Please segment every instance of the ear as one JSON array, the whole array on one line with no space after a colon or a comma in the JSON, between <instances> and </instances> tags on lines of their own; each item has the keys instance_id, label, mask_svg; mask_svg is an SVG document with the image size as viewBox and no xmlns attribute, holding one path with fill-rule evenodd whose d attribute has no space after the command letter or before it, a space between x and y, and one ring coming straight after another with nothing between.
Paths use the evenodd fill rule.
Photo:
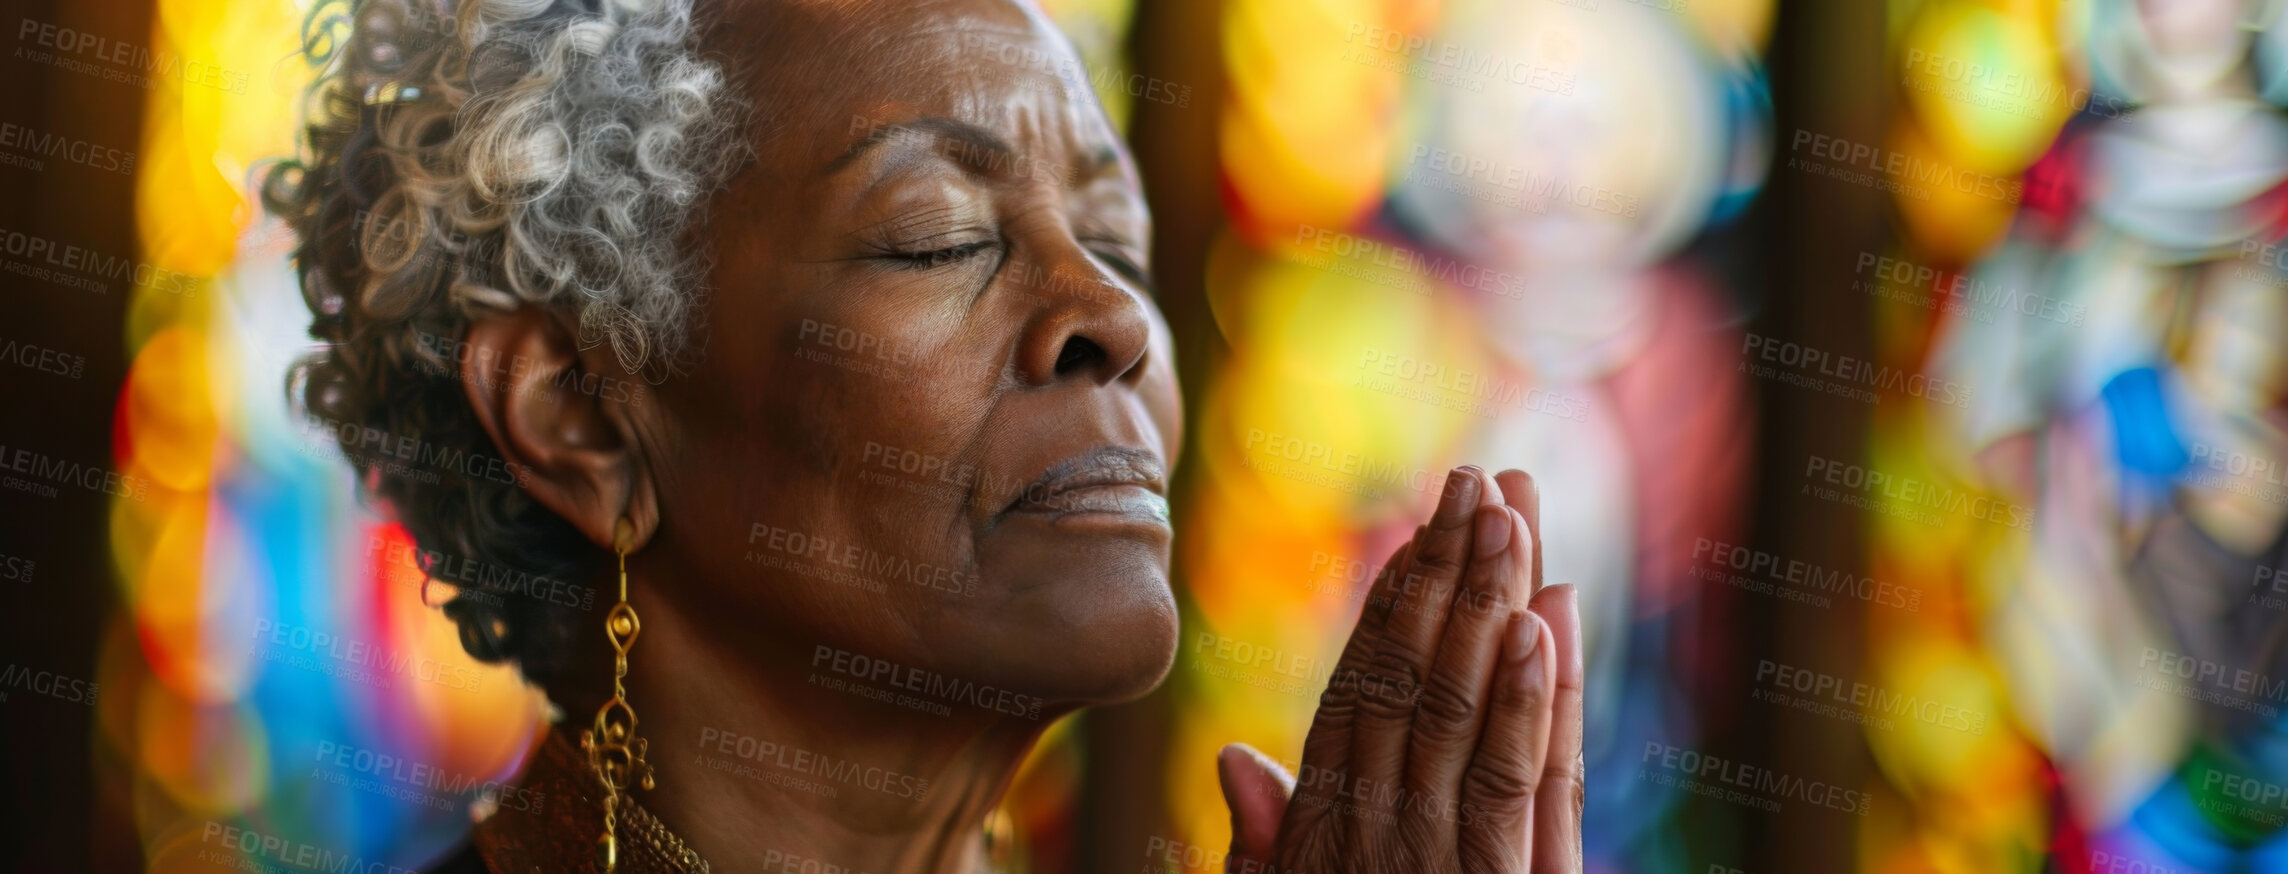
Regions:
<instances>
[{"instance_id":1,"label":"ear","mask_svg":"<svg viewBox=\"0 0 2288 874\"><path fill-rule=\"evenodd\" d=\"M476 415L527 493L607 550L614 546L616 523L625 516L634 528L629 550L640 548L658 527L658 504L637 417L645 391L640 382L620 375L608 345L583 353L575 339L576 330L563 315L535 306L522 306L512 312L480 315L468 327L460 377Z\"/></svg>"}]
</instances>

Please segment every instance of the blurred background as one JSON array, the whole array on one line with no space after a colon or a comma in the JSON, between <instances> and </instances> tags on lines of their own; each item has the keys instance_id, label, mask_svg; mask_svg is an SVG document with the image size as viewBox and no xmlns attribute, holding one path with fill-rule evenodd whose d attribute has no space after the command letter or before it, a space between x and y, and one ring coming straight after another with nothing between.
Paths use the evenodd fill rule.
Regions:
<instances>
[{"instance_id":1,"label":"blurred background","mask_svg":"<svg viewBox=\"0 0 2288 874\"><path fill-rule=\"evenodd\" d=\"M1170 680L1149 699L1065 721L1032 760L999 818L1025 871L1219 872L1229 833L1212 754L1240 739L1290 764L1374 568L1428 510L1447 466L1525 467L1541 481L1548 579L1582 586L1589 647L1588 854L1592 872L2247 872L2288 870L2288 654L2288 436L2279 413L2288 323L2288 28L2281 3L2234 0L1895 0L1887 4L1753 0L1044 0L1136 151L1156 215L1161 302L1178 337L1190 417L1176 516L1184 643ZM30 871L231 870L206 837L225 827L413 869L453 849L477 806L503 804L542 707L509 669L468 659L403 534L362 503L331 436L288 412L282 374L307 341L283 227L256 207L251 184L265 162L290 153L311 65L346 33L347 0L10 0L0 129L0 275L11 313L0 329L0 577L12 596L0 640L0 764L10 796L0 867ZM403 786L328 765L325 752L429 763L435 773Z\"/></svg>"}]
</instances>

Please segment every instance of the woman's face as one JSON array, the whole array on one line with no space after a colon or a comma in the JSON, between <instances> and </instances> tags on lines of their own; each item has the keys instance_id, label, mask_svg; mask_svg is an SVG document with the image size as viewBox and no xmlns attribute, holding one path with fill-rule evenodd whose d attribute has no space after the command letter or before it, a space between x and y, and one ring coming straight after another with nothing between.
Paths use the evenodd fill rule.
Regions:
<instances>
[{"instance_id":1,"label":"woman's face","mask_svg":"<svg viewBox=\"0 0 2288 874\"><path fill-rule=\"evenodd\" d=\"M703 236L713 261L703 355L693 371L662 386L662 457L652 459L663 517L652 545L662 589L706 611L743 658L822 660L821 647L1066 703L1118 700L1147 692L1166 672L1177 642L1165 484L1179 445L1180 413L1168 331L1145 280L1150 223L1131 160L1094 99L1085 72L1047 23L1005 0L898 3L734 3L721 11L705 50L725 60L753 106L755 163L714 198Z\"/></svg>"}]
</instances>

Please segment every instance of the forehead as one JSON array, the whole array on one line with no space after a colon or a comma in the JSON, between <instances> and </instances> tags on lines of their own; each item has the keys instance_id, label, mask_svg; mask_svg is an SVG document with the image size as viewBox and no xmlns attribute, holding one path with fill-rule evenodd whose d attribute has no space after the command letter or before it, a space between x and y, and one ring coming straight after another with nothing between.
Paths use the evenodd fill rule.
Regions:
<instances>
[{"instance_id":1,"label":"forehead","mask_svg":"<svg viewBox=\"0 0 2288 874\"><path fill-rule=\"evenodd\" d=\"M724 60L759 117L758 150L784 156L833 154L877 126L928 115L956 119L994 131L1029 151L1059 148L1089 151L1114 141L1090 87L1087 73L1050 22L1030 6L1011 0L736 0L721 6L716 24L708 29L706 51Z\"/></svg>"}]
</instances>

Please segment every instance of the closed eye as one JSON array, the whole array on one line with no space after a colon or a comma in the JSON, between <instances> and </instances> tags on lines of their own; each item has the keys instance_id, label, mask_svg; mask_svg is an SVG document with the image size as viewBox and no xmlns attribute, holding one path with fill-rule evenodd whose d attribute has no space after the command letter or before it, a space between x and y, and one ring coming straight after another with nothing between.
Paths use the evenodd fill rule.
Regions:
<instances>
[{"instance_id":1,"label":"closed eye","mask_svg":"<svg viewBox=\"0 0 2288 874\"><path fill-rule=\"evenodd\" d=\"M885 253L882 257L886 260L897 262L902 269L921 270L930 270L961 263L996 246L993 241L978 241L949 247L924 251L902 251Z\"/></svg>"},{"instance_id":2,"label":"closed eye","mask_svg":"<svg viewBox=\"0 0 2288 874\"><path fill-rule=\"evenodd\" d=\"M1139 285L1148 293L1155 293L1154 284L1149 273L1136 259L1117 248L1109 245L1094 247L1091 252L1095 255L1115 272Z\"/></svg>"}]
</instances>

